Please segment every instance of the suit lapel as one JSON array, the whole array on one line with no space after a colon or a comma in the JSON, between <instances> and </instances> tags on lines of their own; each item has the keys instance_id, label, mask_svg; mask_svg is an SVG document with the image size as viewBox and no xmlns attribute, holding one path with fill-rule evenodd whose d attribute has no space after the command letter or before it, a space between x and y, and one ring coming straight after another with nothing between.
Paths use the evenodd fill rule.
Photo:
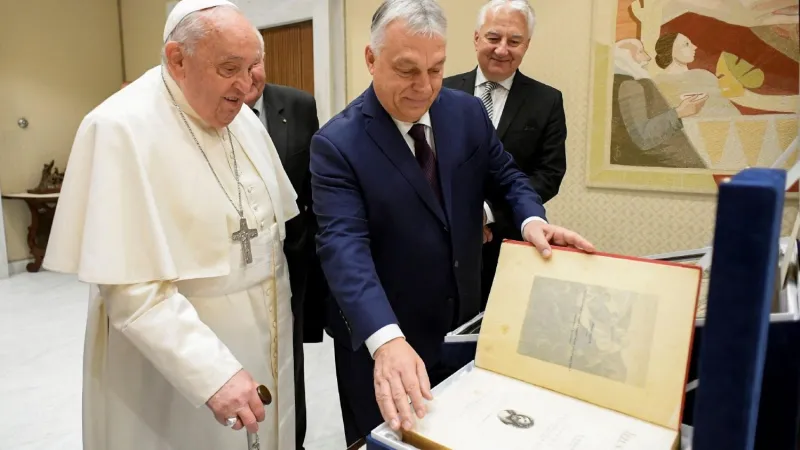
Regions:
<instances>
[{"instance_id":1,"label":"suit lapel","mask_svg":"<svg viewBox=\"0 0 800 450\"><path fill-rule=\"evenodd\" d=\"M448 138L459 134L458 124L451 120L448 120L447 110L447 106L442 104L441 94L430 108L430 114L437 160L438 170L443 199L446 212L449 224L452 220L452 176L455 171L458 160L458 156L448 145L452 138Z\"/></svg>"},{"instance_id":2,"label":"suit lapel","mask_svg":"<svg viewBox=\"0 0 800 450\"><path fill-rule=\"evenodd\" d=\"M461 78L461 83L458 88L460 90L473 96L475 91L476 74L477 68L469 72L463 74Z\"/></svg>"},{"instance_id":3,"label":"suit lapel","mask_svg":"<svg viewBox=\"0 0 800 450\"><path fill-rule=\"evenodd\" d=\"M389 115L379 103L371 85L365 94L364 100L363 113L369 117L366 122L366 132L412 186L420 198L433 213L446 225L444 213L435 195L407 144L397 127Z\"/></svg>"},{"instance_id":4,"label":"suit lapel","mask_svg":"<svg viewBox=\"0 0 800 450\"><path fill-rule=\"evenodd\" d=\"M527 84L526 78L518 71L515 76L504 107L497 130L498 138L502 140L510 125L515 116L525 101L524 89Z\"/></svg>"},{"instance_id":5,"label":"suit lapel","mask_svg":"<svg viewBox=\"0 0 800 450\"><path fill-rule=\"evenodd\" d=\"M268 84L264 90L263 97L264 107L266 115L267 130L275 146L281 160L285 165L288 151L287 145L288 141L288 124L286 119L283 115L284 110L284 106L278 99L271 95L271 91Z\"/></svg>"}]
</instances>

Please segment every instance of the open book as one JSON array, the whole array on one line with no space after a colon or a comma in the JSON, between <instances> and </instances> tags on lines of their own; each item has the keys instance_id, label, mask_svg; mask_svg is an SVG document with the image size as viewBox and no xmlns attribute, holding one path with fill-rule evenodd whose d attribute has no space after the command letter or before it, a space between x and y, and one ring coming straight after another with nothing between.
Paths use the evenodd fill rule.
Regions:
<instances>
[{"instance_id":1,"label":"open book","mask_svg":"<svg viewBox=\"0 0 800 450\"><path fill-rule=\"evenodd\" d=\"M480 330L474 368L460 371L436 390L425 418L417 422L413 431L403 433L402 441L420 449L473 449L610 450L615 449L668 450L679 447L682 409L702 271L696 266L603 254L591 254L555 247L551 259L544 260L535 248L525 243L506 241L502 245L497 272Z\"/></svg>"}]
</instances>

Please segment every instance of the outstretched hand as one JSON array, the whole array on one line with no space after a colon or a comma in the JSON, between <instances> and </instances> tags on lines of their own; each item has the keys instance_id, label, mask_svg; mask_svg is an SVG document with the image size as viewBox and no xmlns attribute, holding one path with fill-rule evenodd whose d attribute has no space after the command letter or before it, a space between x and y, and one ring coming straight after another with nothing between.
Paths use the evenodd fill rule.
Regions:
<instances>
[{"instance_id":1,"label":"outstretched hand","mask_svg":"<svg viewBox=\"0 0 800 450\"><path fill-rule=\"evenodd\" d=\"M573 247L592 254L595 250L594 245L577 233L568 229L546 223L541 221L535 220L526 224L523 230L523 236L526 241L534 245L544 258L549 258L552 252L551 245L566 246Z\"/></svg>"},{"instance_id":2,"label":"outstretched hand","mask_svg":"<svg viewBox=\"0 0 800 450\"><path fill-rule=\"evenodd\" d=\"M430 390L430 384L424 363L410 345L402 338L397 338L381 346L375 353L374 384L376 399L383 418L394 431L403 430L411 430L414 422L414 416L411 409L411 405L418 418L424 417L426 410L423 399L433 400Z\"/></svg>"}]
</instances>

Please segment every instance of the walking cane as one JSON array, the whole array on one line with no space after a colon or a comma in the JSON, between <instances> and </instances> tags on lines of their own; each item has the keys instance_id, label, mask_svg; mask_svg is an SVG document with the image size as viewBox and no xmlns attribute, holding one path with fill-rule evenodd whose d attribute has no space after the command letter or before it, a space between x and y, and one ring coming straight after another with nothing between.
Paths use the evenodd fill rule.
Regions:
<instances>
[{"instance_id":1,"label":"walking cane","mask_svg":"<svg viewBox=\"0 0 800 450\"><path fill-rule=\"evenodd\" d=\"M265 406L270 405L272 401L272 397L267 387L263 385L258 385L257 392L260 399ZM260 445L259 438L257 433L253 433L247 432L247 440L248 450L260 450Z\"/></svg>"}]
</instances>

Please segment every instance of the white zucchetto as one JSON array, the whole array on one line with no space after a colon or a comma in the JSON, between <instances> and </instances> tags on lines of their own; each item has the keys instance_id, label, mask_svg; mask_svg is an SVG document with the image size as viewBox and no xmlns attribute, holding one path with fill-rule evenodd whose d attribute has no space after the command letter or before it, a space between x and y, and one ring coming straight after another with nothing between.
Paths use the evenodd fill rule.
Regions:
<instances>
[{"instance_id":1,"label":"white zucchetto","mask_svg":"<svg viewBox=\"0 0 800 450\"><path fill-rule=\"evenodd\" d=\"M167 18L163 36L163 41L166 42L169 36L181 21L188 15L194 12L209 8L220 6L231 6L237 9L236 5L226 0L182 0L178 3L177 3Z\"/></svg>"}]
</instances>

